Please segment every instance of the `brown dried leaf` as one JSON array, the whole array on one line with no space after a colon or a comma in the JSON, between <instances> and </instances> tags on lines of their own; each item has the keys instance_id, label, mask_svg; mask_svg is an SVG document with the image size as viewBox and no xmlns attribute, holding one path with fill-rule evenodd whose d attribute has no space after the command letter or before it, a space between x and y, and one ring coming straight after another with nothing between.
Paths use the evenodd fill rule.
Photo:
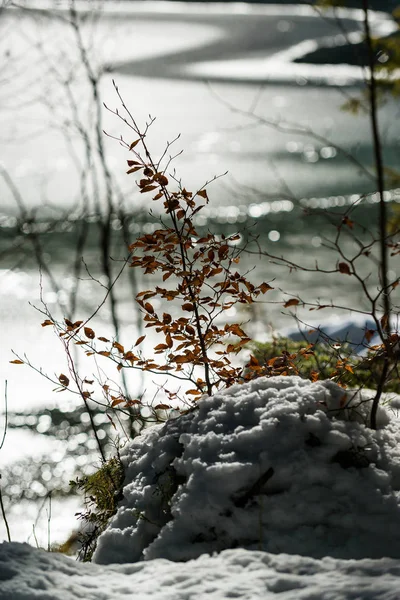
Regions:
<instances>
[{"instance_id":1,"label":"brown dried leaf","mask_svg":"<svg viewBox=\"0 0 400 600\"><path fill-rule=\"evenodd\" d=\"M153 314L154 312L154 308L152 304L148 302L147 301L144 305L144 310L145 308L146 312Z\"/></svg>"},{"instance_id":2,"label":"brown dried leaf","mask_svg":"<svg viewBox=\"0 0 400 600\"><path fill-rule=\"evenodd\" d=\"M376 331L371 329L367 329L365 332L365 336L364 336L367 342L369 343L376 332Z\"/></svg>"},{"instance_id":3,"label":"brown dried leaf","mask_svg":"<svg viewBox=\"0 0 400 600\"><path fill-rule=\"evenodd\" d=\"M273 287L268 284L264 282L258 286L258 288L263 294L270 290L274 289Z\"/></svg>"},{"instance_id":4,"label":"brown dried leaf","mask_svg":"<svg viewBox=\"0 0 400 600\"><path fill-rule=\"evenodd\" d=\"M250 359L248 365L248 366L253 367L258 367L259 365L259 363L257 359L252 355L251 354Z\"/></svg>"},{"instance_id":5,"label":"brown dried leaf","mask_svg":"<svg viewBox=\"0 0 400 600\"><path fill-rule=\"evenodd\" d=\"M113 347L117 349L120 353L124 354L125 353L125 349L124 348L121 344L117 342L113 342Z\"/></svg>"},{"instance_id":6,"label":"brown dried leaf","mask_svg":"<svg viewBox=\"0 0 400 600\"><path fill-rule=\"evenodd\" d=\"M43 327L51 325L55 325L54 324L51 320L47 319L40 325Z\"/></svg>"},{"instance_id":7,"label":"brown dried leaf","mask_svg":"<svg viewBox=\"0 0 400 600\"><path fill-rule=\"evenodd\" d=\"M290 299L284 303L284 308L288 308L289 307L298 305L300 301L298 300L299 299L294 298Z\"/></svg>"},{"instance_id":8,"label":"brown dried leaf","mask_svg":"<svg viewBox=\"0 0 400 600\"><path fill-rule=\"evenodd\" d=\"M218 254L219 260L224 260L227 256L229 252L229 246L227 245L223 245L218 248Z\"/></svg>"},{"instance_id":9,"label":"brown dried leaf","mask_svg":"<svg viewBox=\"0 0 400 600\"><path fill-rule=\"evenodd\" d=\"M87 338L88 337L90 339L94 339L95 337L95 333L92 329L88 327L84 327L84 332Z\"/></svg>"},{"instance_id":10,"label":"brown dried leaf","mask_svg":"<svg viewBox=\"0 0 400 600\"><path fill-rule=\"evenodd\" d=\"M168 346L165 344L161 343L157 345L154 348L155 351L163 351L168 349Z\"/></svg>"},{"instance_id":11,"label":"brown dried leaf","mask_svg":"<svg viewBox=\"0 0 400 600\"><path fill-rule=\"evenodd\" d=\"M139 191L142 193L146 193L151 191L157 188L157 186L153 185L148 185L144 187Z\"/></svg>"},{"instance_id":12,"label":"brown dried leaf","mask_svg":"<svg viewBox=\"0 0 400 600\"><path fill-rule=\"evenodd\" d=\"M194 305L191 303L184 303L182 306L182 310L186 311L191 312L194 310Z\"/></svg>"},{"instance_id":13,"label":"brown dried leaf","mask_svg":"<svg viewBox=\"0 0 400 600\"><path fill-rule=\"evenodd\" d=\"M146 337L146 335L143 335L139 337L136 341L136 342L134 346L137 346L143 342L143 341Z\"/></svg>"},{"instance_id":14,"label":"brown dried leaf","mask_svg":"<svg viewBox=\"0 0 400 600\"><path fill-rule=\"evenodd\" d=\"M69 383L70 382L68 377L66 375L62 374L60 374L58 378L60 383L65 387L68 387Z\"/></svg>"},{"instance_id":15,"label":"brown dried leaf","mask_svg":"<svg viewBox=\"0 0 400 600\"><path fill-rule=\"evenodd\" d=\"M129 149L130 150L131 150L140 142L140 138L136 140L130 144Z\"/></svg>"},{"instance_id":16,"label":"brown dried leaf","mask_svg":"<svg viewBox=\"0 0 400 600\"><path fill-rule=\"evenodd\" d=\"M353 229L354 225L354 222L349 219L349 217L345 216L342 221L342 223L352 229Z\"/></svg>"},{"instance_id":17,"label":"brown dried leaf","mask_svg":"<svg viewBox=\"0 0 400 600\"><path fill-rule=\"evenodd\" d=\"M351 275L351 273L350 268L348 264L344 262L340 262L338 265L338 268L340 272L344 274Z\"/></svg>"},{"instance_id":18,"label":"brown dried leaf","mask_svg":"<svg viewBox=\"0 0 400 600\"><path fill-rule=\"evenodd\" d=\"M111 403L111 407L113 408L118 405L125 402L126 401L122 398L115 398Z\"/></svg>"},{"instance_id":19,"label":"brown dried leaf","mask_svg":"<svg viewBox=\"0 0 400 600\"><path fill-rule=\"evenodd\" d=\"M165 187L166 186L168 185L168 179L164 174L160 173L156 173L154 176L154 178L160 185Z\"/></svg>"},{"instance_id":20,"label":"brown dried leaf","mask_svg":"<svg viewBox=\"0 0 400 600\"><path fill-rule=\"evenodd\" d=\"M130 361L133 366L133 363L139 360L139 358L130 351L129 351L123 355L124 360Z\"/></svg>"}]
</instances>

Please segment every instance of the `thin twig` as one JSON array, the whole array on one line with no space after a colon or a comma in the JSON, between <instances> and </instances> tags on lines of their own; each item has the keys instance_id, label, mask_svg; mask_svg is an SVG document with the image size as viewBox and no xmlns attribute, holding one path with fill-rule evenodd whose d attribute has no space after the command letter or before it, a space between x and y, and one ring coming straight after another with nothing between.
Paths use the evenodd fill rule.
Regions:
<instances>
[{"instance_id":1,"label":"thin twig","mask_svg":"<svg viewBox=\"0 0 400 600\"><path fill-rule=\"evenodd\" d=\"M0 505L3 518L5 525L6 528L8 541L11 542L11 538L9 526L6 514L2 496L1 485L0 487ZM1 478L1 473L0 475L0 480Z\"/></svg>"}]
</instances>

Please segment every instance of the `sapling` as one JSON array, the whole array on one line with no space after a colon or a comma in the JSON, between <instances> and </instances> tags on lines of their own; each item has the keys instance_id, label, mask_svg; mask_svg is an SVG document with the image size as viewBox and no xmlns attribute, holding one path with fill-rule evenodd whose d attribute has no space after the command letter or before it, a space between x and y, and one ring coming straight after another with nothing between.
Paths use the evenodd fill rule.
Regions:
<instances>
[{"instance_id":1,"label":"sapling","mask_svg":"<svg viewBox=\"0 0 400 600\"><path fill-rule=\"evenodd\" d=\"M152 406L154 420L159 420L165 412L171 410L171 402L178 397L188 402L205 394L212 395L214 391L248 379L265 372L279 374L283 369L264 369L252 355L245 366L237 358L250 341L243 324L230 321L227 315L240 305L250 305L273 288L269 283L254 284L248 279L249 272L241 274L238 268L243 250L240 232L229 235L199 232L196 225L196 218L208 203L207 183L194 193L190 192L174 177L167 174L170 161L165 152L159 160L154 159L147 143L147 134L150 123L141 131L115 85L124 112L112 110L128 129L134 140L127 142L122 137L116 138L128 152L128 176L136 174L139 193L149 195L159 215L159 227L152 232L141 235L128 246L129 256L125 259L121 268L141 269L148 280L148 288L136 294L136 300L146 329L152 329L162 339L154 345L150 358L141 349L147 336L141 334L128 348L117 339L110 339L95 332L91 321L102 305L88 318L72 321L66 318L60 321L54 318L45 304L41 310L45 317L42 326L51 326L63 344L68 366L68 373L49 378L57 385L57 391L70 390L79 395L87 408L89 415L91 402L102 402L112 421L116 411L132 409L141 428L146 407L143 398L131 397L119 386L111 383L100 368L96 376L81 376L71 349L76 346L80 347L97 362L105 358L115 363L118 373L129 368L179 381L180 391L170 391L165 384L158 384L166 399ZM93 428L103 463L106 462L103 445L98 438L94 421ZM13 363L33 365L28 359L17 356ZM95 391L95 385L99 383L100 399ZM113 285L114 294L118 279L118 275Z\"/></svg>"}]
</instances>

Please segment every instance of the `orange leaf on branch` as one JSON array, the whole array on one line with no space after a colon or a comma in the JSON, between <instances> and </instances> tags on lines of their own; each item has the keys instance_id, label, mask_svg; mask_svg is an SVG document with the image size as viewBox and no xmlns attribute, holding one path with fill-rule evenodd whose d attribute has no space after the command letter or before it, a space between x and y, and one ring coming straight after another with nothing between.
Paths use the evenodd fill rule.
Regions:
<instances>
[{"instance_id":1,"label":"orange leaf on branch","mask_svg":"<svg viewBox=\"0 0 400 600\"><path fill-rule=\"evenodd\" d=\"M113 348L117 349L120 353L124 354L125 353L125 349L124 348L121 344L117 342L113 342Z\"/></svg>"},{"instance_id":2,"label":"orange leaf on branch","mask_svg":"<svg viewBox=\"0 0 400 600\"><path fill-rule=\"evenodd\" d=\"M129 148L130 152L140 141L140 138L136 140L130 144Z\"/></svg>"},{"instance_id":3,"label":"orange leaf on branch","mask_svg":"<svg viewBox=\"0 0 400 600\"><path fill-rule=\"evenodd\" d=\"M69 378L63 374L60 374L58 378L62 386L63 385L64 387L68 387L69 383Z\"/></svg>"},{"instance_id":4,"label":"orange leaf on branch","mask_svg":"<svg viewBox=\"0 0 400 600\"><path fill-rule=\"evenodd\" d=\"M369 343L376 332L376 331L371 329L367 329L365 332L364 336L367 342L368 343Z\"/></svg>"},{"instance_id":5,"label":"orange leaf on branch","mask_svg":"<svg viewBox=\"0 0 400 600\"><path fill-rule=\"evenodd\" d=\"M338 264L338 268L340 272L341 273L349 275L351 275L351 271L349 266L348 264L344 262L341 262Z\"/></svg>"},{"instance_id":6,"label":"orange leaf on branch","mask_svg":"<svg viewBox=\"0 0 400 600\"><path fill-rule=\"evenodd\" d=\"M290 299L284 303L284 308L287 308L292 306L296 306L300 303L299 299L293 298L291 299Z\"/></svg>"},{"instance_id":7,"label":"orange leaf on branch","mask_svg":"<svg viewBox=\"0 0 400 600\"><path fill-rule=\"evenodd\" d=\"M84 327L84 332L87 338L88 337L90 339L94 339L95 337L95 333L92 329L88 327Z\"/></svg>"},{"instance_id":8,"label":"orange leaf on branch","mask_svg":"<svg viewBox=\"0 0 400 600\"><path fill-rule=\"evenodd\" d=\"M146 302L145 304L144 302L143 308L144 308L146 312L153 314L155 312L152 304L148 302Z\"/></svg>"},{"instance_id":9,"label":"orange leaf on branch","mask_svg":"<svg viewBox=\"0 0 400 600\"><path fill-rule=\"evenodd\" d=\"M263 294L270 290L274 289L273 287L268 284L264 282L258 286L258 288Z\"/></svg>"},{"instance_id":10,"label":"orange leaf on branch","mask_svg":"<svg viewBox=\"0 0 400 600\"><path fill-rule=\"evenodd\" d=\"M134 346L138 346L139 345L143 342L146 337L147 336L143 335L139 337L136 341L134 345Z\"/></svg>"},{"instance_id":11,"label":"orange leaf on branch","mask_svg":"<svg viewBox=\"0 0 400 600\"><path fill-rule=\"evenodd\" d=\"M156 181L162 186L164 187L168 185L168 179L164 174L160 173L156 173L153 178Z\"/></svg>"},{"instance_id":12,"label":"orange leaf on branch","mask_svg":"<svg viewBox=\"0 0 400 600\"><path fill-rule=\"evenodd\" d=\"M141 187L140 193L146 193L151 191L157 188L157 186L153 185L149 185L142 188Z\"/></svg>"},{"instance_id":13,"label":"orange leaf on branch","mask_svg":"<svg viewBox=\"0 0 400 600\"><path fill-rule=\"evenodd\" d=\"M184 303L182 306L182 310L186 311L191 312L194 310L194 305L191 303Z\"/></svg>"}]
</instances>

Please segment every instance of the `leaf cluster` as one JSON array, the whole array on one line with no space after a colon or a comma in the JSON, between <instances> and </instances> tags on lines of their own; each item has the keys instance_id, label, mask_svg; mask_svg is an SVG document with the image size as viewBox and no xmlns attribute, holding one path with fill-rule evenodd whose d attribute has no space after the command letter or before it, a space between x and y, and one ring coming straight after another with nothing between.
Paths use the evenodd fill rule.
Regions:
<instances>
[{"instance_id":1,"label":"leaf cluster","mask_svg":"<svg viewBox=\"0 0 400 600\"><path fill-rule=\"evenodd\" d=\"M151 157L142 134L138 131L139 138L127 146L135 158L128 160L128 174L137 173L139 177L137 184L141 194L152 194L152 201L161 205L161 227L152 233L143 234L129 246L129 267L141 269L146 276L157 278L157 284L151 289L140 291L135 298L146 328L153 328L162 340L154 346L152 358L145 357L139 348L146 336L142 335L127 349L117 340L110 340L102 336L97 337L87 322L65 320L65 324L56 324L49 318L42 325L54 325L65 342L84 346L87 355L103 356L115 362L119 371L125 368L134 368L157 374L169 374L192 385L184 392L191 397L198 397L205 393L210 394L221 386L227 387L242 379L243 367L235 365L231 357L240 353L250 340L241 323L229 323L223 315L238 304L252 304L262 295L274 288L266 282L256 286L237 270L243 248L238 245L242 238L238 233L231 235L199 234L195 225L196 216L208 203L207 191L203 188L193 194L176 181L175 189L171 190L168 178ZM112 408L118 405L128 407L139 402L118 394L109 397ZM70 379L62 373L58 379L62 389L67 389ZM161 304L165 307L170 302L171 309L160 313L156 308ZM137 148L141 145L144 151L144 159ZM92 392L82 392L87 400ZM107 397L110 391L103 386Z\"/></svg>"},{"instance_id":2,"label":"leaf cluster","mask_svg":"<svg viewBox=\"0 0 400 600\"><path fill-rule=\"evenodd\" d=\"M212 234L199 235L194 224L195 217L209 201L205 188L194 194L181 187L176 191L170 192L168 188L168 178L155 172L147 163L141 167L148 178L138 183L142 192L157 190L153 201L162 200L165 215L170 216L169 223L163 222L163 228L142 236L129 247L132 254L131 266L142 269L145 274L160 273L164 285L138 294L137 301L147 328L152 327L165 339L154 347L155 354L164 356L163 364L148 361L142 365L145 370L151 369L180 372L189 364L188 378L196 385L187 394L198 396L205 392L211 394L214 388L223 385L228 386L237 381L240 376L239 368L233 366L229 354L238 354L250 340L239 323L220 325L220 316L237 304L250 304L273 287L266 283L256 286L236 270L242 250L235 246L240 239L240 234L228 236ZM171 312L157 313L150 300L156 297L164 303L172 302L178 316L173 316ZM194 367L202 367L204 376L193 379ZM172 283L169 287L165 282L171 278ZM131 356L129 361L134 362L136 358ZM218 350L211 352L218 345Z\"/></svg>"}]
</instances>

